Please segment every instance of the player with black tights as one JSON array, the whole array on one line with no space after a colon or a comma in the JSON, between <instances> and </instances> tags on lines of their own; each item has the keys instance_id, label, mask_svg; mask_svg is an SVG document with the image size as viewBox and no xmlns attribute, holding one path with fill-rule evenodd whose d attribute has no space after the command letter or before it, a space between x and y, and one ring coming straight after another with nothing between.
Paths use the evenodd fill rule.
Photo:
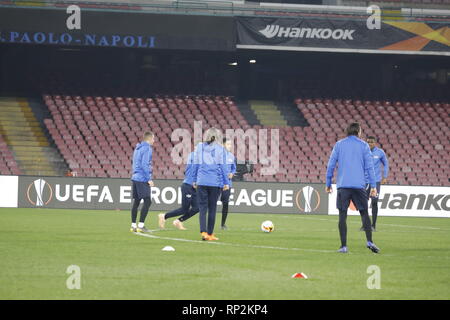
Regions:
<instances>
[{"instance_id":1,"label":"player with black tights","mask_svg":"<svg viewBox=\"0 0 450 320\"><path fill-rule=\"evenodd\" d=\"M372 233L365 188L365 173L367 172L371 189L370 194L373 198L377 193L372 158L368 144L360 138L362 131L359 123L351 123L346 130L347 137L337 142L333 148L327 167L326 180L326 192L331 193L332 189L331 184L336 166L338 163L338 170L336 182L337 188L337 208L339 211L339 229L341 246L338 252L343 253L348 253L347 242L347 226L346 221L348 208L351 200L360 212L360 213L367 240L366 246L374 253L379 253L379 248L372 242Z\"/></svg>"},{"instance_id":2,"label":"player with black tights","mask_svg":"<svg viewBox=\"0 0 450 320\"><path fill-rule=\"evenodd\" d=\"M225 138L223 140L223 145L226 150L226 166L228 170L228 176L230 183L230 189L224 190L221 191L221 197L220 199L222 203L222 209L221 230L227 230L226 222L228 214L229 200L230 196L230 192L232 185L232 179L236 171L236 161L234 156L231 152L232 143L229 139Z\"/></svg>"},{"instance_id":3,"label":"player with black tights","mask_svg":"<svg viewBox=\"0 0 450 320\"><path fill-rule=\"evenodd\" d=\"M151 189L154 185L152 178L152 158L153 150L152 146L154 142L154 134L151 132L145 132L143 136L143 141L137 144L134 151L132 163L133 173L131 178L132 182L132 190L133 202L131 212L131 232L146 232L150 231L145 227L145 220L151 204ZM136 223L139 205L143 201L144 203L141 209L140 217L138 226Z\"/></svg>"}]
</instances>

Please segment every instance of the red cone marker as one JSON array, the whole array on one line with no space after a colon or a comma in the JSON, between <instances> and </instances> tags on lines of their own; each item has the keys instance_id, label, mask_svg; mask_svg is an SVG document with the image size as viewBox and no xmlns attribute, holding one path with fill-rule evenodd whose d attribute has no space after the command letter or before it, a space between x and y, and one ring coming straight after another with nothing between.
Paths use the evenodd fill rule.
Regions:
<instances>
[{"instance_id":1,"label":"red cone marker","mask_svg":"<svg viewBox=\"0 0 450 320\"><path fill-rule=\"evenodd\" d=\"M292 278L301 278L308 279L307 275L303 273L296 273L292 275Z\"/></svg>"}]
</instances>

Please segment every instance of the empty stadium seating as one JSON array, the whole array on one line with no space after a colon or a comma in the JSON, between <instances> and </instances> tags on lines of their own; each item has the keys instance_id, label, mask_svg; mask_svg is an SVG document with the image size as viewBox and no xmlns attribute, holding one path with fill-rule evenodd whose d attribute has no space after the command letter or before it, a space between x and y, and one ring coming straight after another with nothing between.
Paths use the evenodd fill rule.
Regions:
<instances>
[{"instance_id":1,"label":"empty stadium seating","mask_svg":"<svg viewBox=\"0 0 450 320\"><path fill-rule=\"evenodd\" d=\"M450 120L449 116L450 104L389 101L375 101L316 99L297 99L296 102L298 107L310 124L311 128L307 132L312 132L313 145L324 146L316 149L317 155L324 153L328 155L335 141L343 137L343 131L350 121L356 120L362 124L364 136L375 135L378 139L379 143L386 153L390 162L391 171L388 183L397 184L424 185L449 185L449 179L450 155L448 151L450 147ZM327 165L321 157L319 163L322 169Z\"/></svg>"},{"instance_id":2,"label":"empty stadium seating","mask_svg":"<svg viewBox=\"0 0 450 320\"><path fill-rule=\"evenodd\" d=\"M194 120L203 120L203 128L214 126L222 129L229 128L244 128L249 127L246 121L232 101L227 97L156 96L152 98L109 97L53 96L45 95L44 100L52 115L52 119L46 119L45 123L52 137L69 166L79 176L118 177L130 177L132 151L144 131L151 130L156 133L155 150L153 158L154 164L154 177L170 179L182 178L184 173L184 165L174 165L171 159L170 151L174 145L171 141L171 133L177 128L185 128L193 131Z\"/></svg>"},{"instance_id":3,"label":"empty stadium seating","mask_svg":"<svg viewBox=\"0 0 450 320\"><path fill-rule=\"evenodd\" d=\"M0 174L7 175L18 175L22 174L22 172L19 167L16 161L12 152L7 145L2 136L1 134L0 136Z\"/></svg>"},{"instance_id":4,"label":"empty stadium seating","mask_svg":"<svg viewBox=\"0 0 450 320\"><path fill-rule=\"evenodd\" d=\"M277 174L268 176L261 175L261 162L256 164L254 173L245 178L250 181L324 182L328 157L335 142L343 137L343 132L348 123L354 120L361 122L365 135L375 135L386 152L390 161L391 170L389 184L439 185L449 185L448 169L450 165L449 147L450 123L448 115L450 105L434 103L316 99L299 98L295 101L299 110L310 124L305 127L278 127L250 126L230 97L214 96L156 96L148 98L71 96L45 95L44 100L50 111L53 119L46 119L45 123L51 135L70 168L80 176L115 177L130 178L131 156L134 145L140 140L141 133L147 129L154 131L157 137L154 147L154 178L183 179L184 165L174 165L170 153L176 143L171 141L171 134L175 128L186 128L193 134L193 120L202 120L204 129L214 125L223 130L228 128L257 129L270 129L278 129L280 140L280 164ZM269 143L269 155L272 150Z\"/></svg>"}]
</instances>

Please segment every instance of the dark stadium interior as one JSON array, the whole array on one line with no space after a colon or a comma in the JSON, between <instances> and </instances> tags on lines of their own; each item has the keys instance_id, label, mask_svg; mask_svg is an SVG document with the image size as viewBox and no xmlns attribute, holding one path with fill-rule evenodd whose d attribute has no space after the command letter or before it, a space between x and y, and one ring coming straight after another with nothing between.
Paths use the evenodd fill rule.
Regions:
<instances>
[{"instance_id":1,"label":"dark stadium interior","mask_svg":"<svg viewBox=\"0 0 450 320\"><path fill-rule=\"evenodd\" d=\"M313 97L375 99L412 99L430 101L442 101L450 99L450 86L447 72L450 68L450 58L439 56L334 53L265 51L239 51L235 53L200 51L173 51L112 48L72 48L25 45L21 46L1 45L0 52L2 73L0 93L33 96L52 91L62 94L119 95L143 96L153 94L202 94L229 95L244 99L260 98L287 101L291 101L299 95Z\"/></svg>"}]
</instances>

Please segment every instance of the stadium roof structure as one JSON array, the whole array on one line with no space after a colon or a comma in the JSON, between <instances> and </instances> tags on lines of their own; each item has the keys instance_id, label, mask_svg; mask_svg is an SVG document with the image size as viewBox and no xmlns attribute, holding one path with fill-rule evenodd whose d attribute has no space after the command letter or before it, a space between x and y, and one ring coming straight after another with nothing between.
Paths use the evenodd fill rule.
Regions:
<instances>
[{"instance_id":1,"label":"stadium roof structure","mask_svg":"<svg viewBox=\"0 0 450 320\"><path fill-rule=\"evenodd\" d=\"M24 1L0 0L0 6L33 7L45 8L66 7L73 4L85 9L98 10L112 10L176 14L192 14L234 16L288 17L315 16L323 16L337 18L366 18L370 13L367 6L350 6L347 2L342 5L325 5L293 4L265 2L251 2L240 0L227 1L223 0L134 0L130 1L120 0L85 0L81 1L61 0L28 0ZM381 11L382 18L386 20L398 20L398 19L418 21L441 21L446 22L450 21L450 10L440 9L417 8L411 3L402 8L400 3L394 7L383 4Z\"/></svg>"}]
</instances>

